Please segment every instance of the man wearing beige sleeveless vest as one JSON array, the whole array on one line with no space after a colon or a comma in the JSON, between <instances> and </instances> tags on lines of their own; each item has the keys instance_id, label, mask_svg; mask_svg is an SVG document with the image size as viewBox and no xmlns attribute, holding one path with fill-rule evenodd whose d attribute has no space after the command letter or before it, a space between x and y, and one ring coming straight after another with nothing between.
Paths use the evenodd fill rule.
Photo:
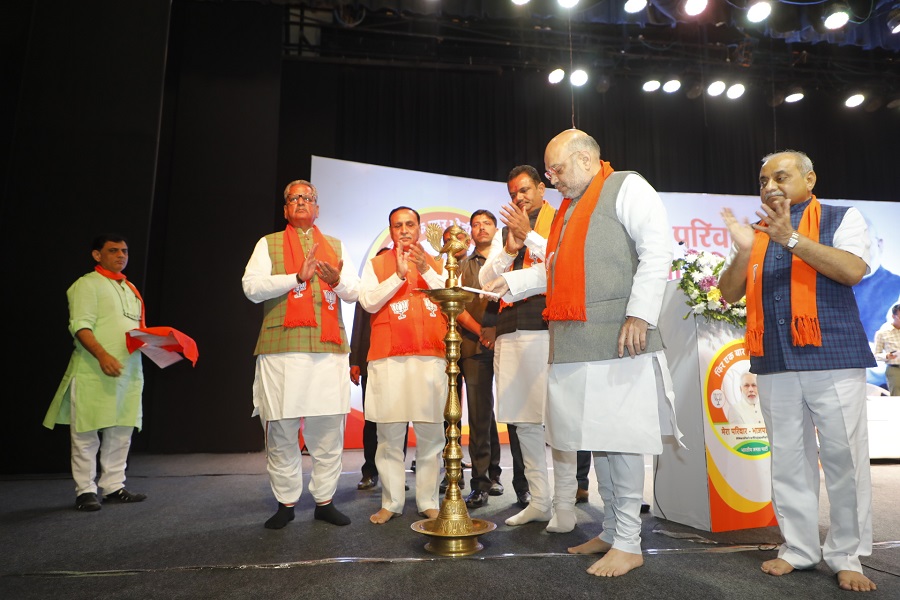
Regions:
<instances>
[{"instance_id":1,"label":"man wearing beige sleeveless vest","mask_svg":"<svg viewBox=\"0 0 900 600\"><path fill-rule=\"evenodd\" d=\"M489 286L510 302L546 290L550 340L548 400L545 416L547 439L553 453L555 497L567 500L568 506L555 502L554 518L561 527L575 523L576 452L581 449L593 451L596 474L605 510L601 535L568 551L575 554L604 553L587 573L608 577L623 575L643 564L640 541L640 514L644 477L643 454L661 454L663 434L679 435L675 424L672 388L660 334L656 327L672 257L673 238L664 207L657 193L644 179L634 172L615 173L608 162L601 162L599 144L584 132L569 129L552 139L545 151L546 177L565 196L552 225L547 246L547 265L505 274Z\"/></svg>"},{"instance_id":2,"label":"man wearing beige sleeveless vest","mask_svg":"<svg viewBox=\"0 0 900 600\"><path fill-rule=\"evenodd\" d=\"M297 180L288 184L284 191L284 217L289 222L285 230L267 235L259 240L245 269L241 284L246 297L256 303L264 302L264 317L255 352L257 359L253 391L254 415L260 415L266 438L267 464L272 490L278 502L278 511L264 525L270 529L281 529L294 518L294 506L302 493L302 464L298 436L302 418L304 439L312 461L309 491L316 503L314 518L338 525L347 525L351 520L336 509L332 501L341 471L345 418L350 409L349 364L349 347L341 313L341 300L351 303L357 301L359 281L356 270L340 240L323 234L314 224L319 212L317 190L309 181Z\"/></svg>"}]
</instances>

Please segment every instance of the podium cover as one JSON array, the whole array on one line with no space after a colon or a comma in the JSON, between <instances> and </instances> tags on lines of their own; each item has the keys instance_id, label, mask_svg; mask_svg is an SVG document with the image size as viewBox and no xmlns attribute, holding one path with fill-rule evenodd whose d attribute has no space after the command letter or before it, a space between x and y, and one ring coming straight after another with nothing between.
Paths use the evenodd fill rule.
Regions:
<instances>
[{"instance_id":1,"label":"podium cover","mask_svg":"<svg viewBox=\"0 0 900 600\"><path fill-rule=\"evenodd\" d=\"M713 532L776 525L771 499L770 457L765 425L761 423L731 423L726 416L727 405L741 400L741 376L749 372L749 356L743 348L743 330L721 321L706 322L705 318L692 315L686 318L685 295L678 287L679 281L669 281L659 325L666 345L666 354L674 382L676 411L686 449L667 442L663 454L654 459L654 516Z\"/></svg>"}]
</instances>

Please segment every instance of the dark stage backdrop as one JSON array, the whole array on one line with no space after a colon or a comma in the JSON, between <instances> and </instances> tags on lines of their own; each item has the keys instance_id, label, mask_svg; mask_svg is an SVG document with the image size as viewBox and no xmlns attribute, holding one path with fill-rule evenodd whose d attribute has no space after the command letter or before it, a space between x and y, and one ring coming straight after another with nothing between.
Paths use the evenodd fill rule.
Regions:
<instances>
[{"instance_id":1,"label":"dark stage backdrop","mask_svg":"<svg viewBox=\"0 0 900 600\"><path fill-rule=\"evenodd\" d=\"M3 296L7 346L0 454L0 473L68 470L67 427L46 430L39 425L71 354L64 290L91 266L88 243L101 230L119 230L131 239L132 259L126 274L144 291L150 324L175 326L197 339L201 357L195 369L182 362L162 371L146 360L145 431L135 436L135 452L241 452L262 449L259 422L250 418L253 351L262 311L243 297L239 279L256 239L283 226L280 191L289 180L310 176L310 155L314 155L501 182L514 164L543 165L543 148L549 138L572 125L573 102L566 87L550 88L540 74L371 67L281 59L283 8L271 2L119 1L13 0L3 60L4 104L16 115L0 117L0 130L12 137L0 157L7 160L0 234L10 270ZM810 152L819 175L817 191L823 197L895 201L898 111L841 111L838 98L812 95L800 104L767 108L760 90L737 102L648 95L615 83L605 95L579 89L574 99L575 125L596 136L605 156L618 169L637 169L660 191L754 194L760 156L788 146ZM357 181L358 202L366 202L366 180Z\"/></svg>"}]
</instances>

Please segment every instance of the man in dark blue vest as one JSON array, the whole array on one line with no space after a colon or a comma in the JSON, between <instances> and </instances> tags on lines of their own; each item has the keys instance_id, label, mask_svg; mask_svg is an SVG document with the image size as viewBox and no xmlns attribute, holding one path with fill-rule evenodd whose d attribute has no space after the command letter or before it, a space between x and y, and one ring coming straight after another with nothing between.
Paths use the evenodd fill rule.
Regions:
<instances>
[{"instance_id":1,"label":"man in dark blue vest","mask_svg":"<svg viewBox=\"0 0 900 600\"><path fill-rule=\"evenodd\" d=\"M740 223L728 208L721 212L734 244L718 283L724 299L732 303L747 295L747 349L750 355L752 373L757 374L760 403L770 442L773 506L784 540L777 557L760 566L765 573L778 577L799 569L812 569L823 559L836 574L842 590L871 591L877 586L863 574L859 557L872 553L871 485L866 414L866 368L875 364L860 318L852 287L870 270L869 238L864 219L857 209L819 204L812 191L817 179L810 160L803 152L787 151L765 156L759 177L761 201L756 224ZM818 503L820 460L830 503L830 528L823 547L819 542Z\"/></svg>"}]
</instances>

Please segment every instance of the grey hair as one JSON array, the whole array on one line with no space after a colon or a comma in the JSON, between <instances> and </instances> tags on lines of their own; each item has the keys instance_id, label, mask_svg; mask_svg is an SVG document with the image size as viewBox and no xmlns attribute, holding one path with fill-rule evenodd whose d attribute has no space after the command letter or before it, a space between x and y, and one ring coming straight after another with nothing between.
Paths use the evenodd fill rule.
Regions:
<instances>
[{"instance_id":1,"label":"grey hair","mask_svg":"<svg viewBox=\"0 0 900 600\"><path fill-rule=\"evenodd\" d=\"M310 187L312 191L314 196L317 198L318 195L316 187L310 182L306 180L293 180L285 186L283 193L284 199L287 200L290 188L295 185L304 185Z\"/></svg>"},{"instance_id":2,"label":"grey hair","mask_svg":"<svg viewBox=\"0 0 900 600\"><path fill-rule=\"evenodd\" d=\"M567 149L569 152L586 151L593 156L600 157L601 153L600 146L594 138L587 134L582 132L583 135L574 136L567 145Z\"/></svg>"},{"instance_id":3,"label":"grey hair","mask_svg":"<svg viewBox=\"0 0 900 600\"><path fill-rule=\"evenodd\" d=\"M776 156L783 154L789 154L793 156L801 173L804 177L809 173L813 171L813 161L803 152L789 149L772 153L765 156L761 161L763 165Z\"/></svg>"}]
</instances>

